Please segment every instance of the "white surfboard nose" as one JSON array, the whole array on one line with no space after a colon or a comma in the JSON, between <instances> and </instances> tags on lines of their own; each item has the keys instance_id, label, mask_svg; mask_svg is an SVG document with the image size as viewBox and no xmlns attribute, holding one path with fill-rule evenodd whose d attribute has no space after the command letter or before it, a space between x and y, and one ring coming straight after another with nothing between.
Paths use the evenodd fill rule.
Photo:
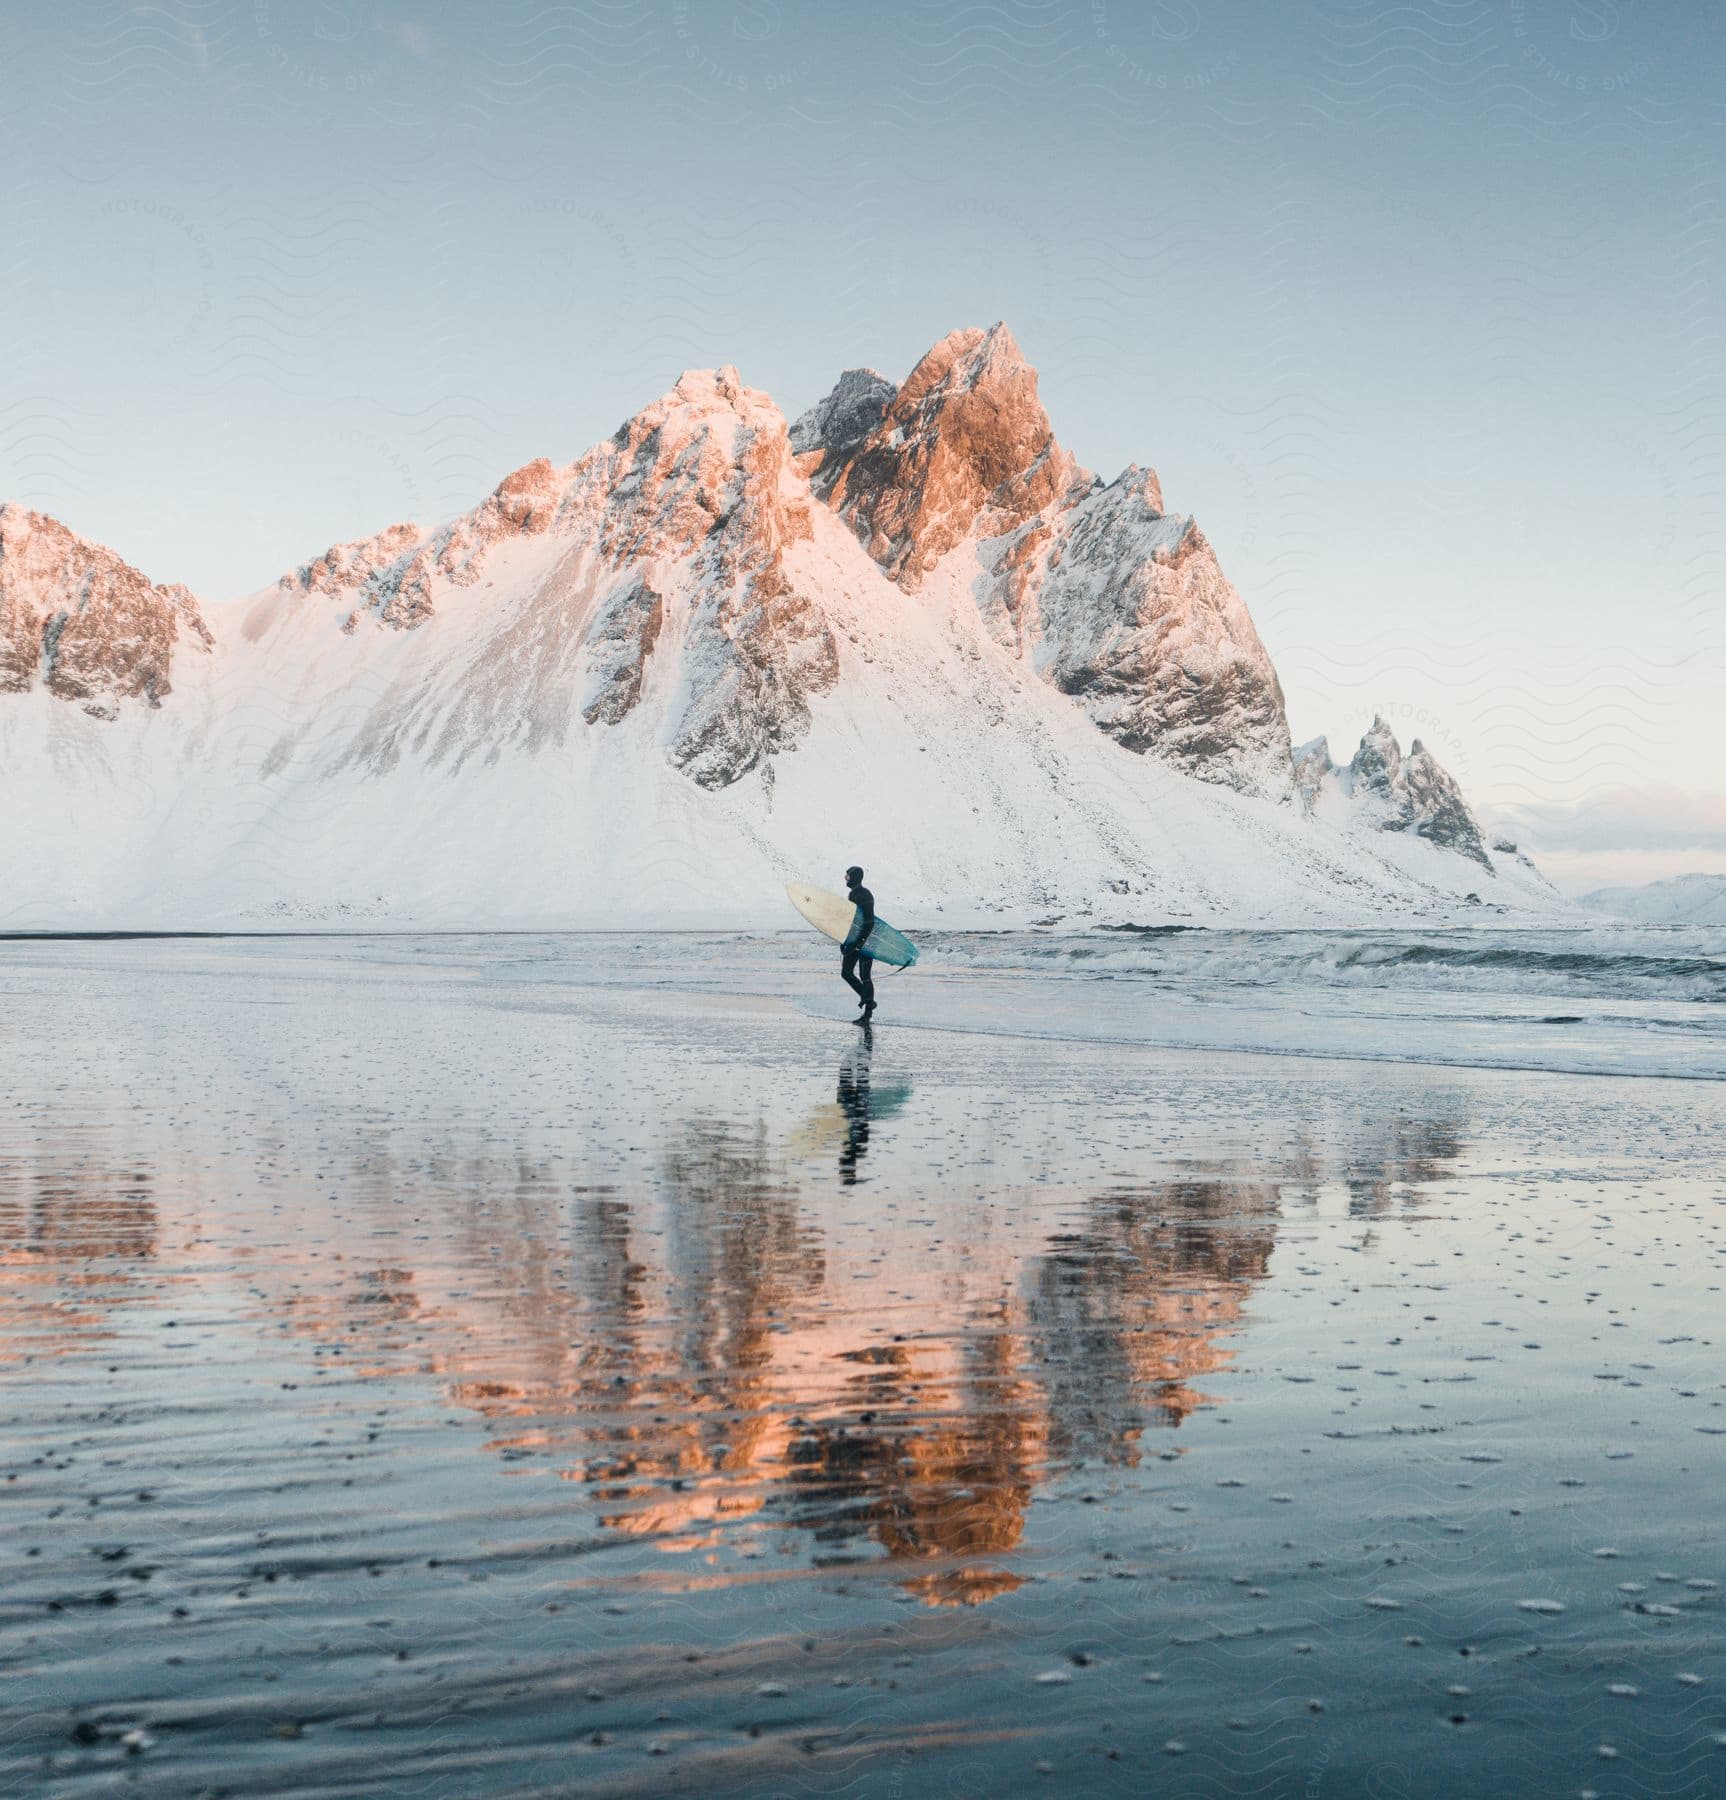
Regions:
<instances>
[{"instance_id":1,"label":"white surfboard nose","mask_svg":"<svg viewBox=\"0 0 1726 1800\"><path fill-rule=\"evenodd\" d=\"M842 942L849 932L856 915L856 908L848 898L808 884L790 882L786 887L787 894L794 906L811 925L836 941Z\"/></svg>"}]
</instances>

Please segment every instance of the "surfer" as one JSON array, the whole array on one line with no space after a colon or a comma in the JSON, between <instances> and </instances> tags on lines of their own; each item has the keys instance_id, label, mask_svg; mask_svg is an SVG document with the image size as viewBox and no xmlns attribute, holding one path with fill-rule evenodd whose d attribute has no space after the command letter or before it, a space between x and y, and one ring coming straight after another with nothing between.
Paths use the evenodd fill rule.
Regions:
<instances>
[{"instance_id":1,"label":"surfer","mask_svg":"<svg viewBox=\"0 0 1726 1800\"><path fill-rule=\"evenodd\" d=\"M872 893L863 884L864 869L853 865L845 873L848 896L857 910L852 926L842 943L842 978L860 997L860 1011L856 1023L867 1027L876 1009L872 972L874 958L863 949L875 924L875 911Z\"/></svg>"}]
</instances>

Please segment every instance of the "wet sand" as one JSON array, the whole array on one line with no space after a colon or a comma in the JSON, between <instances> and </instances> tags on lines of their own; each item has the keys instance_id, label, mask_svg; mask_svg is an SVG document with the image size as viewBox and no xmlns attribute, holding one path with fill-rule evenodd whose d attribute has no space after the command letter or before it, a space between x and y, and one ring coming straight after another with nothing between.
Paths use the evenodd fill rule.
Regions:
<instances>
[{"instance_id":1,"label":"wet sand","mask_svg":"<svg viewBox=\"0 0 1726 1800\"><path fill-rule=\"evenodd\" d=\"M647 950L574 940L10 944L0 975L0 1362L5 1384L0 1491L0 1788L54 1794L1205 1794L1711 1794L1726 1791L1726 1356L1726 1085L1356 1061L905 1028L814 1016L818 957L729 993L724 956Z\"/></svg>"}]
</instances>

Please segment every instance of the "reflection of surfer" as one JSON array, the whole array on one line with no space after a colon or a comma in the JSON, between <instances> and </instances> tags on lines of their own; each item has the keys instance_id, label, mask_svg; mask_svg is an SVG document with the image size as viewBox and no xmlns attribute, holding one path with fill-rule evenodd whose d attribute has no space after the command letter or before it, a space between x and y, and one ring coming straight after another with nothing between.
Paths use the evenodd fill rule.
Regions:
<instances>
[{"instance_id":1,"label":"reflection of surfer","mask_svg":"<svg viewBox=\"0 0 1726 1800\"><path fill-rule=\"evenodd\" d=\"M848 896L857 910L851 927L842 943L842 979L859 995L861 1008L856 1024L867 1026L876 1008L872 972L874 958L862 949L875 925L875 911L872 893L863 884L863 869L853 865L846 872Z\"/></svg>"},{"instance_id":2,"label":"reflection of surfer","mask_svg":"<svg viewBox=\"0 0 1726 1800\"><path fill-rule=\"evenodd\" d=\"M839 1071L837 1101L845 1116L846 1140L839 1154L839 1169L842 1182L847 1185L855 1184L858 1178L857 1164L868 1148L870 1121L870 1065L873 1035L864 1020L864 1035L861 1043L842 1060Z\"/></svg>"}]
</instances>

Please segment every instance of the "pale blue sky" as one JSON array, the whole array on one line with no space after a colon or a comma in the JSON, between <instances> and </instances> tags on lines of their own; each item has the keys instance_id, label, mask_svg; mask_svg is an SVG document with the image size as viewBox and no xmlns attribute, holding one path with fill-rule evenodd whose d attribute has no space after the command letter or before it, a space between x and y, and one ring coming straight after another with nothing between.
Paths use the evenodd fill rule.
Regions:
<instances>
[{"instance_id":1,"label":"pale blue sky","mask_svg":"<svg viewBox=\"0 0 1726 1800\"><path fill-rule=\"evenodd\" d=\"M173 0L68 2L9 20L1 306L10 380L0 395L0 493L51 511L161 578L219 597L256 588L335 539L462 510L534 454L567 461L669 385L682 367L732 362L794 414L854 362L899 376L946 330L1005 317L1037 367L1057 432L1105 476L1134 459L1159 468L1170 505L1200 518L1280 664L1297 738L1326 732L1344 756L1377 709L1430 743L1485 809L1501 809L1572 880L1726 866L1726 820L1652 790L1725 791L1726 561L1726 22L1701 1L1643 9L1609 0L1293 0L1278 6L1168 0L848 7L791 0L499 0Z\"/></svg>"}]
</instances>

